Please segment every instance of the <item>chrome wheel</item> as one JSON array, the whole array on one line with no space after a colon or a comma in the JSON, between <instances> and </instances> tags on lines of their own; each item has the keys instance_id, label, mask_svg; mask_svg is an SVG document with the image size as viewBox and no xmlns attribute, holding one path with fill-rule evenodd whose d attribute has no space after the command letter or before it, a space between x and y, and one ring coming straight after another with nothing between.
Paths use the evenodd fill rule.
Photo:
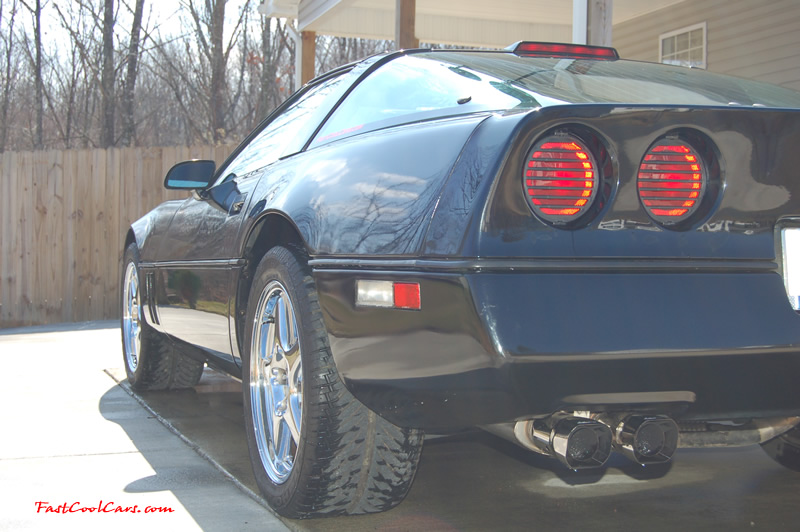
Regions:
<instances>
[{"instance_id":1,"label":"chrome wheel","mask_svg":"<svg viewBox=\"0 0 800 532\"><path fill-rule=\"evenodd\" d=\"M250 349L250 401L256 442L261 461L269 478L277 484L285 483L294 465L300 440L302 412L302 360L296 319L292 302L284 286L277 281L270 281L261 293L254 317L252 339Z\"/></svg>"},{"instance_id":2,"label":"chrome wheel","mask_svg":"<svg viewBox=\"0 0 800 532\"><path fill-rule=\"evenodd\" d=\"M368 513L391 509L402 501L413 481L423 440L422 431L395 426L374 413L352 396L339 376L330 347L317 291L302 249L275 246L263 256L254 271L249 290L242 356L242 383L244 422L249 453L255 481L270 507L284 517L303 518Z\"/></svg>"},{"instance_id":3,"label":"chrome wheel","mask_svg":"<svg viewBox=\"0 0 800 532\"><path fill-rule=\"evenodd\" d=\"M141 342L140 301L138 283L138 272L134 262L129 262L126 268L123 289L122 329L125 360L130 372L135 372L139 363L139 356L141 348Z\"/></svg>"}]
</instances>

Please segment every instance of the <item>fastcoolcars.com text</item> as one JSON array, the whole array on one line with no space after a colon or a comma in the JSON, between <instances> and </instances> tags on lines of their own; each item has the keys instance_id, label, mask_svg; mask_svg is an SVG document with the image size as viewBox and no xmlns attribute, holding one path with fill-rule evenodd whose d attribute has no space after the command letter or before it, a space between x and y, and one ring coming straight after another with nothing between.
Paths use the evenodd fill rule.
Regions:
<instances>
[{"instance_id":1,"label":"fastcoolcars.com text","mask_svg":"<svg viewBox=\"0 0 800 532\"><path fill-rule=\"evenodd\" d=\"M69 503L66 502L56 505L46 501L35 501L36 513L55 513L59 514L82 513L173 513L174 509L167 507L163 507L145 506L140 509L139 505L127 506L119 505L113 501L105 502L101 500L97 505L83 505L80 501Z\"/></svg>"}]
</instances>

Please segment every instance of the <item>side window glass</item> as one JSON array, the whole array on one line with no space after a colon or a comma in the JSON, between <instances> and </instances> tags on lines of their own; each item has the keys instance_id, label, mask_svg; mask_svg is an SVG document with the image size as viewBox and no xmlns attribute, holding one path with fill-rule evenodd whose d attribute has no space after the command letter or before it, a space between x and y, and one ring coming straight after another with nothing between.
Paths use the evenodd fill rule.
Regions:
<instances>
[{"instance_id":1,"label":"side window glass","mask_svg":"<svg viewBox=\"0 0 800 532\"><path fill-rule=\"evenodd\" d=\"M322 103L334 91L347 75L340 75L313 86L269 122L229 164L220 174L217 185L233 176L241 177L256 171L274 162L283 156L300 150L326 113Z\"/></svg>"}]
</instances>

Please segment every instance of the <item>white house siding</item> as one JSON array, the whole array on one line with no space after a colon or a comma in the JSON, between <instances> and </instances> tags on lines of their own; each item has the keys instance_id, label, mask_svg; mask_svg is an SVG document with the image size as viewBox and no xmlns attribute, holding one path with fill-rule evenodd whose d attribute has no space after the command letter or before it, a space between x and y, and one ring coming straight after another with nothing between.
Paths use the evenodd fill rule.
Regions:
<instances>
[{"instance_id":1,"label":"white house siding","mask_svg":"<svg viewBox=\"0 0 800 532\"><path fill-rule=\"evenodd\" d=\"M703 22L707 22L707 69L714 72L738 76L776 84L800 91L800 0L689 0L615 25L613 29L613 44L623 58L658 62L659 35Z\"/></svg>"}]
</instances>

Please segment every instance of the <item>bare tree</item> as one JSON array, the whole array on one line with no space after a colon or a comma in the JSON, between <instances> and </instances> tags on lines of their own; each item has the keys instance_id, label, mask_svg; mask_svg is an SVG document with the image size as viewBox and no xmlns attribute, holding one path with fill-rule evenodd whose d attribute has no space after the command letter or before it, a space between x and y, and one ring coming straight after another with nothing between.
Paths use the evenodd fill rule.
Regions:
<instances>
[{"instance_id":1,"label":"bare tree","mask_svg":"<svg viewBox=\"0 0 800 532\"><path fill-rule=\"evenodd\" d=\"M206 45L204 51L208 58L211 66L211 74L209 96L209 103L211 114L211 125L215 142L219 142L226 134L223 97L226 87L225 71L227 56L223 49L223 36L226 0L214 0L210 10L210 23L208 27L210 42L210 51ZM198 38L204 42L196 12L190 0L190 9L198 27Z\"/></svg>"},{"instance_id":2,"label":"bare tree","mask_svg":"<svg viewBox=\"0 0 800 532\"><path fill-rule=\"evenodd\" d=\"M41 15L43 6L41 0L36 0L32 5L29 0L20 0L23 6L28 9L31 15L32 19L34 35L34 44L35 50L29 54L33 69L34 79L34 83L35 129L35 135L33 145L34 149L42 149L44 145L43 136L43 116L44 112L43 97L42 47Z\"/></svg>"},{"instance_id":3,"label":"bare tree","mask_svg":"<svg viewBox=\"0 0 800 532\"><path fill-rule=\"evenodd\" d=\"M102 31L102 19L90 3L80 0L72 0L64 6L54 3L54 7L63 28L69 36L69 62L59 61L53 68L59 83L60 101L54 102L48 97L48 106L56 126L63 124L59 129L63 145L68 148L77 145L84 147L103 145L102 136L102 96L101 69L95 58L103 56L102 41L96 34ZM96 110L99 98L101 109L100 126L97 127ZM96 131L101 131L99 138Z\"/></svg>"},{"instance_id":4,"label":"bare tree","mask_svg":"<svg viewBox=\"0 0 800 532\"><path fill-rule=\"evenodd\" d=\"M147 0L0 0L0 150L18 149L69 148L126 145L167 145L179 143L226 142L241 138L292 92L293 42L289 37L285 21L256 16L250 0L234 12L228 0L182 0L175 12L182 25L162 26L163 37L155 20L147 16ZM54 16L61 27L49 31L57 36L57 45L51 46L43 34L49 16ZM30 25L19 14L31 14Z\"/></svg>"},{"instance_id":5,"label":"bare tree","mask_svg":"<svg viewBox=\"0 0 800 532\"><path fill-rule=\"evenodd\" d=\"M59 15L69 17L66 26L76 33L70 40L64 55L60 56L53 70L55 85L45 92L51 117L57 129L63 147L70 148L74 147L76 142L85 146L89 140L90 118L79 112L79 98L92 98L93 91L87 89L92 86L83 82L87 68L87 63L83 58L89 54L82 51L87 44L78 39L91 34L88 24L86 10L71 8L66 15L59 11ZM51 92L54 96L50 97Z\"/></svg>"},{"instance_id":6,"label":"bare tree","mask_svg":"<svg viewBox=\"0 0 800 532\"><path fill-rule=\"evenodd\" d=\"M200 53L201 66L199 83L206 87L207 107L212 135L212 140L216 143L221 142L227 135L226 119L228 118L226 110L226 98L228 90L227 75L226 77L228 61L238 39L247 10L250 8L248 0L244 4L228 42L224 43L225 10L228 0L206 0L202 9L195 4L195 0L190 0L185 4L193 23L197 46Z\"/></svg>"},{"instance_id":7,"label":"bare tree","mask_svg":"<svg viewBox=\"0 0 800 532\"><path fill-rule=\"evenodd\" d=\"M293 80L293 62L287 62L284 52L289 51L293 56L294 48L294 42L290 41L285 23L278 19L263 17L260 28L261 34L261 45L260 50L262 62L261 67L261 74L257 89L258 93L257 106L255 112L256 121L263 119L270 111L278 106L291 92L289 85ZM281 67L284 67L285 72L280 72Z\"/></svg>"},{"instance_id":8,"label":"bare tree","mask_svg":"<svg viewBox=\"0 0 800 532\"><path fill-rule=\"evenodd\" d=\"M321 36L317 38L316 56L317 72L325 72L336 67L361 59L374 54L393 49L394 41L353 38Z\"/></svg>"},{"instance_id":9,"label":"bare tree","mask_svg":"<svg viewBox=\"0 0 800 532\"><path fill-rule=\"evenodd\" d=\"M115 101L114 35L114 27L115 21L113 0L104 0L104 5L102 31L102 63L101 86L101 113L102 117L101 146L106 147L113 146L115 142L114 120L115 116Z\"/></svg>"},{"instance_id":10,"label":"bare tree","mask_svg":"<svg viewBox=\"0 0 800 532\"><path fill-rule=\"evenodd\" d=\"M122 125L123 129L120 141L122 145L128 146L132 144L135 136L134 101L136 80L138 75L139 43L144 7L144 0L136 0L133 17L133 19L126 59L126 74L123 86L123 91L121 111Z\"/></svg>"},{"instance_id":11,"label":"bare tree","mask_svg":"<svg viewBox=\"0 0 800 532\"><path fill-rule=\"evenodd\" d=\"M2 93L0 96L0 153L5 151L7 140L9 120L9 107L11 103L12 87L16 77L17 70L15 65L14 30L15 22L18 6L16 0L12 0L10 5L6 22L5 31L2 24L5 2L0 0L0 37L2 44L2 58L4 62L2 65Z\"/></svg>"}]
</instances>

